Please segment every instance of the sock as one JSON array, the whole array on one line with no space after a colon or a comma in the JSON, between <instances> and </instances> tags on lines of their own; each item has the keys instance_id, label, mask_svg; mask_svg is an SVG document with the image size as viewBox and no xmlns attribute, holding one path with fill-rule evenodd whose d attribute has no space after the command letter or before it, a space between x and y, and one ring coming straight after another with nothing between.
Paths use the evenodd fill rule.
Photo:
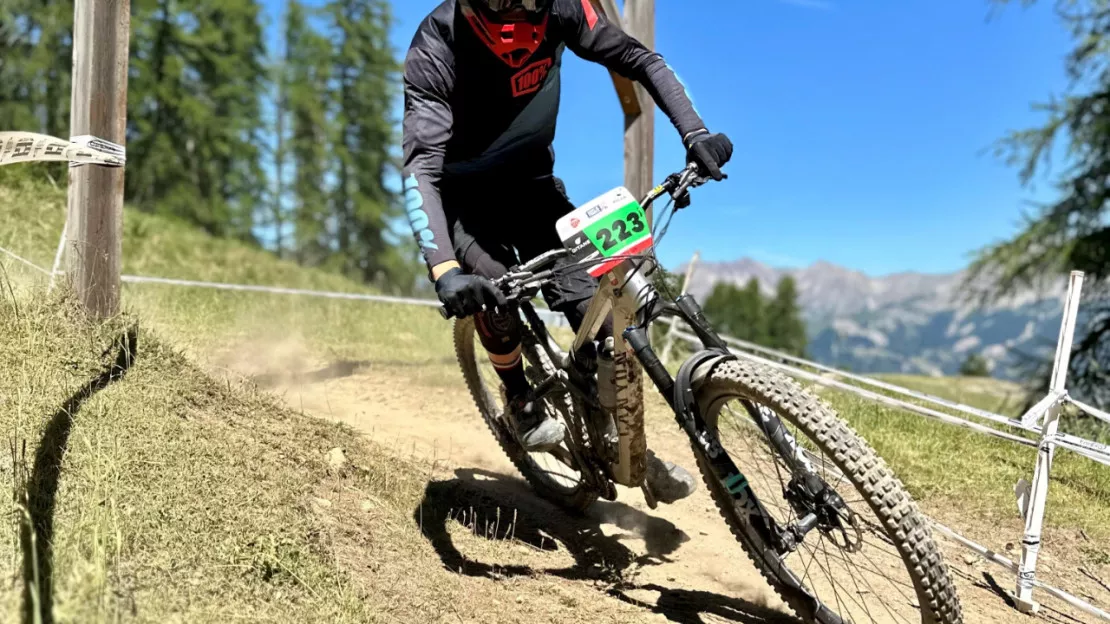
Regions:
<instances>
[{"instance_id":1,"label":"sock","mask_svg":"<svg viewBox=\"0 0 1110 624\"><path fill-rule=\"evenodd\" d=\"M495 370L505 386L507 396L510 400L520 396L527 392L531 388L525 375L522 361L518 360L516 364L506 368L498 368L495 364Z\"/></svg>"},{"instance_id":2,"label":"sock","mask_svg":"<svg viewBox=\"0 0 1110 624\"><path fill-rule=\"evenodd\" d=\"M483 312L476 315L476 325L481 343L485 349L492 365L505 386L506 393L509 399L518 397L530 390L530 385L524 373L518 319L515 312L507 312L495 315L488 312Z\"/></svg>"}]
</instances>

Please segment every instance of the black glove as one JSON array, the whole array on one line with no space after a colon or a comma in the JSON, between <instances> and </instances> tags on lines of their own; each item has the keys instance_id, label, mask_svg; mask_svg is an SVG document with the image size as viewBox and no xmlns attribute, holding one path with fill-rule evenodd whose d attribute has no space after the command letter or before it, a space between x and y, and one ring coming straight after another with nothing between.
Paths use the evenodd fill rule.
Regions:
<instances>
[{"instance_id":1,"label":"black glove","mask_svg":"<svg viewBox=\"0 0 1110 624\"><path fill-rule=\"evenodd\" d=\"M465 274L458 268L452 268L437 279L435 285L438 298L450 314L458 318L464 318L482 311L484 304L488 310L498 306L507 306L507 301L502 293L491 281L476 275Z\"/></svg>"},{"instance_id":2,"label":"black glove","mask_svg":"<svg viewBox=\"0 0 1110 624\"><path fill-rule=\"evenodd\" d=\"M733 146L730 140L723 134L716 134L702 133L690 139L687 154L687 161L697 164L702 174L710 176L716 181L720 181L725 178L720 168L729 161L733 152Z\"/></svg>"}]
</instances>

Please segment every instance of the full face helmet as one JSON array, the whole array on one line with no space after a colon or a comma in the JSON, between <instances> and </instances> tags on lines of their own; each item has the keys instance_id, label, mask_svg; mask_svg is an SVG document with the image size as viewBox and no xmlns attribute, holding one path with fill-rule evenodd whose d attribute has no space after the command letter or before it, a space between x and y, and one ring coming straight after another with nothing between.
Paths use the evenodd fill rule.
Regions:
<instances>
[{"instance_id":1,"label":"full face helmet","mask_svg":"<svg viewBox=\"0 0 1110 624\"><path fill-rule=\"evenodd\" d=\"M460 0L463 14L479 38L492 52L513 68L519 68L532 56L542 43L546 32L551 7L553 0Z\"/></svg>"}]
</instances>

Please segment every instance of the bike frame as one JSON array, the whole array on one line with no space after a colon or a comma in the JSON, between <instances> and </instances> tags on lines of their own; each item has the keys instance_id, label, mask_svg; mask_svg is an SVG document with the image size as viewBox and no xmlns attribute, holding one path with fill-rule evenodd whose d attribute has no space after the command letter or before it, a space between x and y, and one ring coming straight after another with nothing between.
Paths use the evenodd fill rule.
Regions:
<instances>
[{"instance_id":1,"label":"bike frame","mask_svg":"<svg viewBox=\"0 0 1110 624\"><path fill-rule=\"evenodd\" d=\"M566 387L614 422L618 433L616 460L609 465L609 476L623 486L643 488L650 504L654 507L654 498L645 482L646 456L647 447L644 426L643 375L645 371L663 397L675 412L676 420L718 475L741 509L747 511L749 524L771 542L788 548L815 524L816 517L802 522L793 536L786 535L760 503L743 475L706 428L696 405L680 405L676 398L676 382L650 346L647 333L653 321L665 313L675 314L686 320L704 346L700 363L732 357L726 344L710 326L693 296L684 295L672 302L663 301L649 278L656 268L653 255L627 259L600 278L598 289L590 301L583 321L568 352L563 352L547 331L531 304L524 302L522 309L539 342L559 372L533 390L538 397L549 392L556 384ZM595 338L609 313L614 319L613 379L597 379L597 385L611 383L616 401L611 412L589 397L589 388L567 373L575 370L574 356ZM797 442L776 415L762 412L753 419L768 437L795 474L813 473L812 466L798 449ZM666 192L679 196L690 186L694 171L688 168L675 183L657 186L640 203L645 209ZM520 266L519 274L532 276L524 282L538 283L543 273L532 275L531 271L551 263L566 252L557 249Z\"/></svg>"},{"instance_id":2,"label":"bike frame","mask_svg":"<svg viewBox=\"0 0 1110 624\"><path fill-rule=\"evenodd\" d=\"M781 527L759 501L746 479L707 427L694 397L692 375L711 362L734 358L719 335L712 329L694 298L684 294L672 302L663 301L649 278L656 269L654 254L631 256L602 276L568 353L553 340L530 301L555 274L550 266L569 251L556 248L516 267L494 282L515 300L555 371L531 389L530 398L534 400L557 390L570 391L586 408L613 420L618 433L615 461L610 462L600 484L592 469L582 471L583 478L594 482L610 500L616 497L611 482L642 489L651 508L657 505L646 479L647 448L644 424L643 378L645 372L674 412L677 423L687 433L700 460L711 468L741 513L744 524L780 554L794 550L798 542L820 522L815 513L809 513L793 526ZM679 315L701 340L704 350L686 360L675 379L671 375L650 346L647 332L652 322L665 313ZM797 480L815 476L814 470L778 416L745 403L754 423L763 431ZM597 362L579 361L584 347L595 339L608 314L613 314L613 378L597 380L596 386L590 381ZM692 164L679 173L671 175L639 202L645 210L658 198L669 192L679 208L689 203L688 190L704 182ZM613 410L605 409L598 400L600 384L611 384L616 401ZM439 312L447 319L450 315L442 306ZM595 462L587 461L580 467L596 466ZM584 461L576 448L571 453Z\"/></svg>"}]
</instances>

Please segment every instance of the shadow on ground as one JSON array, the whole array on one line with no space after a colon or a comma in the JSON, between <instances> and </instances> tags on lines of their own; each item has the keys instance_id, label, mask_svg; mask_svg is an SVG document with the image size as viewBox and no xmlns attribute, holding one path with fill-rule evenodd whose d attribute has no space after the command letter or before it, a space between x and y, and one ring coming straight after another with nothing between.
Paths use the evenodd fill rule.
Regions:
<instances>
[{"instance_id":1,"label":"shadow on ground","mask_svg":"<svg viewBox=\"0 0 1110 624\"><path fill-rule=\"evenodd\" d=\"M463 575L496 579L542 574L577 581L603 581L599 588L609 595L680 623L697 624L704 622L703 615L713 615L715 619L746 624L769 623L797 624L797 620L746 601L709 592L664 587L656 584L638 585L624 581L625 572L634 566L657 565L668 561L667 557L690 538L672 523L621 503L598 502L583 516L572 515L540 498L522 480L482 470L459 469L454 479L430 482L412 517L449 571ZM544 551L564 549L575 560L572 566L561 568L538 569L525 565L476 560L463 554L454 543L448 529L450 522L457 522L473 534L491 540L514 540ZM602 524L613 524L642 537L648 553L638 556L622 543L620 536L606 536L601 529ZM658 592L659 597L654 604L631 597L628 592L642 591Z\"/></svg>"},{"instance_id":2,"label":"shadow on ground","mask_svg":"<svg viewBox=\"0 0 1110 624\"><path fill-rule=\"evenodd\" d=\"M25 498L22 502L27 512L29 521L21 523L20 539L23 552L23 569L24 585L23 614L25 623L38 622L49 624L53 623L53 539L55 506L62 464L75 417L85 402L95 394L123 377L132 366L136 354L137 332L133 327L103 355L109 354L114 347L117 351L114 361L97 376L71 395L49 419L37 448L32 469L23 487Z\"/></svg>"}]
</instances>

